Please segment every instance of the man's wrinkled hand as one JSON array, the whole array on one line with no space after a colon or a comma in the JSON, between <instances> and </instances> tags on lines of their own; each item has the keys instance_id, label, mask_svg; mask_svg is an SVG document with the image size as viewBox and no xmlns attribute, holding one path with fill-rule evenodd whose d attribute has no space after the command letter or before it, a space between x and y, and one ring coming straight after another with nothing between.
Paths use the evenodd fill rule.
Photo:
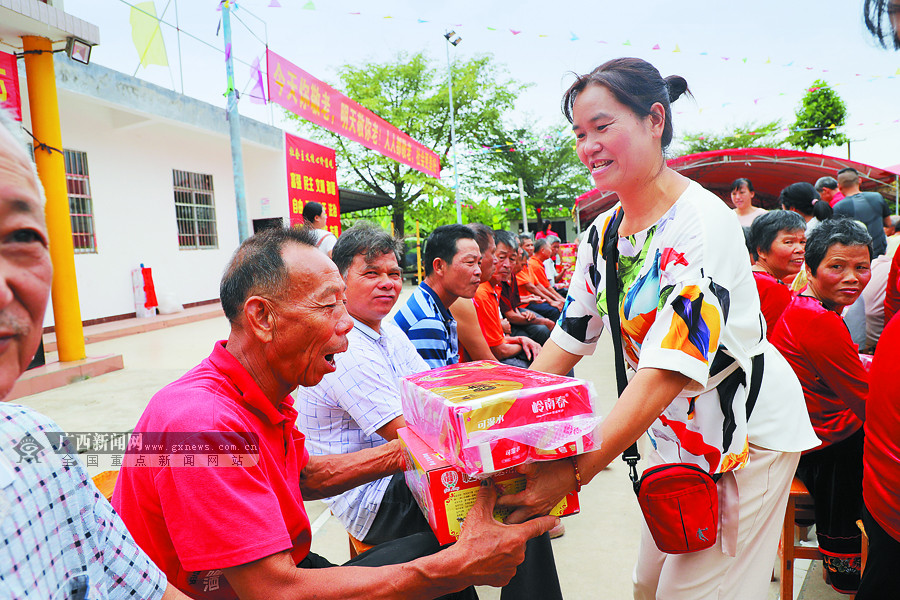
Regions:
<instances>
[{"instance_id":1,"label":"man's wrinkled hand","mask_svg":"<svg viewBox=\"0 0 900 600\"><path fill-rule=\"evenodd\" d=\"M570 459L557 460L528 464L517 467L517 471L526 477L526 486L524 490L515 494L501 496L496 505L514 509L505 522L513 524L522 523L536 516L547 515L563 498L567 494L575 489L574 471Z\"/></svg>"},{"instance_id":2,"label":"man's wrinkled hand","mask_svg":"<svg viewBox=\"0 0 900 600\"><path fill-rule=\"evenodd\" d=\"M544 516L519 524L512 525L500 523L492 517L497 498L497 492L491 480L485 480L478 491L476 501L463 522L460 539L448 552L452 551L466 557L466 570L462 572L471 578L472 585L506 586L515 574L518 566L524 559L525 543L532 538L539 536L553 528L560 520L556 517Z\"/></svg>"}]
</instances>

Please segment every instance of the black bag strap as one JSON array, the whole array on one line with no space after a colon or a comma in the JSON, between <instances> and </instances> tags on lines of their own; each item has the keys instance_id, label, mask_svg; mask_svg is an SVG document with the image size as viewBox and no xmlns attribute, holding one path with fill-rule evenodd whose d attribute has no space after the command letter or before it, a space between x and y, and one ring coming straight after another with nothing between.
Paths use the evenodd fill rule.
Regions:
<instances>
[{"instance_id":1,"label":"black bag strap","mask_svg":"<svg viewBox=\"0 0 900 600\"><path fill-rule=\"evenodd\" d=\"M618 229L624 214L623 208L619 208L606 230L604 237L602 249L604 259L606 263L606 301L611 333L613 340L617 386L619 397L623 393L628 383L625 367L624 354L622 346L621 325L619 315L619 289L617 272L618 254ZM624 451L622 457L629 467L629 476L637 494L639 487L639 479L636 466L640 458L636 441Z\"/></svg>"}]
</instances>

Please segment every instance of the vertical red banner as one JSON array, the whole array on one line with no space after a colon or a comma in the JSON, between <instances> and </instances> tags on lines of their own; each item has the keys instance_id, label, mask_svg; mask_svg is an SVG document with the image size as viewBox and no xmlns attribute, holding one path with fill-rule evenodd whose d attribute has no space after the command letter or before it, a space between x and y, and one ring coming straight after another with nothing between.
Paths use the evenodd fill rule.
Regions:
<instances>
[{"instance_id":1,"label":"vertical red banner","mask_svg":"<svg viewBox=\"0 0 900 600\"><path fill-rule=\"evenodd\" d=\"M341 232L339 196L336 175L335 150L290 134L285 132L285 144L287 171L287 179L290 208L290 226L302 226L304 222L302 211L307 202L313 201L321 203L326 216L327 230L338 237Z\"/></svg>"},{"instance_id":2,"label":"vertical red banner","mask_svg":"<svg viewBox=\"0 0 900 600\"><path fill-rule=\"evenodd\" d=\"M16 57L12 54L0 52L0 107L10 112L16 120L22 121L21 106L21 100L17 67L16 61Z\"/></svg>"}]
</instances>

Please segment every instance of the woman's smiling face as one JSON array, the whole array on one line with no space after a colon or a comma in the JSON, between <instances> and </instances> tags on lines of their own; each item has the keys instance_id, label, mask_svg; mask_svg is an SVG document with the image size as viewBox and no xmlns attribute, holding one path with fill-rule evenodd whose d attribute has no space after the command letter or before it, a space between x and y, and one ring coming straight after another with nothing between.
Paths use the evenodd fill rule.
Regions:
<instances>
[{"instance_id":1,"label":"woman's smiling face","mask_svg":"<svg viewBox=\"0 0 900 600\"><path fill-rule=\"evenodd\" d=\"M658 164L661 153L660 136L663 125L654 126L657 120L664 121L661 104L654 104L650 111L658 111L643 118L638 117L630 108L620 103L608 89L601 85L589 85L577 95L573 107L573 130L576 136L576 149L579 159L589 170L598 189L604 191L620 191L644 180Z\"/></svg>"}]
</instances>

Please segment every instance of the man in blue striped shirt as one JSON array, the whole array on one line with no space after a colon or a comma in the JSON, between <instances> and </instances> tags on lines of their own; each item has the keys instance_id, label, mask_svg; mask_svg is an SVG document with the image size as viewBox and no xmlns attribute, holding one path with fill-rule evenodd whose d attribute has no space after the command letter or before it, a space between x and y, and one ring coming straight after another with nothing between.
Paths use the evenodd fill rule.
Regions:
<instances>
[{"instance_id":1,"label":"man in blue striped shirt","mask_svg":"<svg viewBox=\"0 0 900 600\"><path fill-rule=\"evenodd\" d=\"M480 281L480 264L481 254L473 232L463 225L454 224L441 226L435 229L426 241L423 258L425 277L404 306L395 314L394 320L407 336L431 369L456 363L460 360L456 322L447 309L458 297L473 298Z\"/></svg>"}]
</instances>

